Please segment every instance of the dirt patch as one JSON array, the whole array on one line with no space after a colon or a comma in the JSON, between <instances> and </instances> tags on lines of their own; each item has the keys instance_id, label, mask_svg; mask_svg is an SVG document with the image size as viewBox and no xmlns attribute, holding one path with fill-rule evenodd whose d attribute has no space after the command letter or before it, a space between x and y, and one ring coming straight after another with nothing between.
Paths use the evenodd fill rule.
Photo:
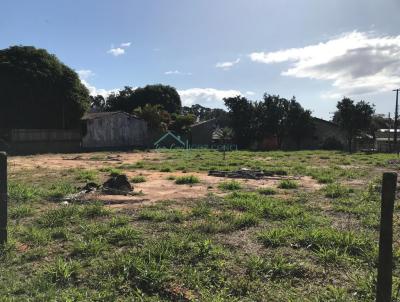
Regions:
<instances>
[{"instance_id":1,"label":"dirt patch","mask_svg":"<svg viewBox=\"0 0 400 302\"><path fill-rule=\"evenodd\" d=\"M112 207L121 208L126 208L152 204L159 201L168 200L192 200L202 198L211 193L222 196L228 193L218 189L218 184L225 181L230 181L230 179L209 176L203 173L183 173L179 172L171 173L165 173L153 171L141 171L140 174L146 178L146 182L134 184L134 196L98 195L92 195L89 199L96 199L104 202ZM279 180L274 179L250 180L242 180L240 179L235 181L241 182L244 189L253 190L265 187L270 187L277 188ZM201 183L192 185L177 185L174 180L166 179L171 176L179 177L184 175L193 175L199 178ZM299 179L302 189L307 190L318 190L321 186L316 181L309 177L304 177ZM132 177L138 174L136 172L127 172L128 177Z\"/></svg>"},{"instance_id":2,"label":"dirt patch","mask_svg":"<svg viewBox=\"0 0 400 302\"><path fill-rule=\"evenodd\" d=\"M59 170L79 168L86 169L95 169L103 167L107 165L133 164L139 161L152 160L160 160L163 158L163 154L156 152L140 152L136 153L124 152L120 152L116 153L99 153L67 154L47 154L31 156L13 156L9 158L9 166L16 172L23 169L36 169L38 166L52 170Z\"/></svg>"}]
</instances>

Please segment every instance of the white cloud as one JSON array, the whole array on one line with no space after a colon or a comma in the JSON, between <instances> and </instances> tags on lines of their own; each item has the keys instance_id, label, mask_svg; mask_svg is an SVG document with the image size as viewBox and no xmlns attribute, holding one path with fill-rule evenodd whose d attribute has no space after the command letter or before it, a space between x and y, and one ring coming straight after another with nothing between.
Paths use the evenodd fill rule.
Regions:
<instances>
[{"instance_id":1,"label":"white cloud","mask_svg":"<svg viewBox=\"0 0 400 302\"><path fill-rule=\"evenodd\" d=\"M239 63L240 62L240 58L236 59L235 61L219 62L214 66L217 68L221 68L225 70L227 70L231 68L235 65Z\"/></svg>"},{"instance_id":2,"label":"white cloud","mask_svg":"<svg viewBox=\"0 0 400 302\"><path fill-rule=\"evenodd\" d=\"M121 42L120 47L125 48L130 47L131 46L131 42L125 42L127 43L122 43Z\"/></svg>"},{"instance_id":3,"label":"white cloud","mask_svg":"<svg viewBox=\"0 0 400 302\"><path fill-rule=\"evenodd\" d=\"M119 56L125 54L125 49L118 47L116 48L111 48L111 49L107 51L107 53L112 54L114 56Z\"/></svg>"},{"instance_id":4,"label":"white cloud","mask_svg":"<svg viewBox=\"0 0 400 302\"><path fill-rule=\"evenodd\" d=\"M179 90L178 93L180 94L182 102L184 106L190 106L194 104L199 104L207 107L216 108L220 108L224 107L223 98L236 96L241 95L241 92L236 90L220 90L212 88L192 88L184 90Z\"/></svg>"},{"instance_id":5,"label":"white cloud","mask_svg":"<svg viewBox=\"0 0 400 302\"><path fill-rule=\"evenodd\" d=\"M246 94L250 96L254 96L256 93L252 91L246 91Z\"/></svg>"},{"instance_id":6,"label":"white cloud","mask_svg":"<svg viewBox=\"0 0 400 302\"><path fill-rule=\"evenodd\" d=\"M171 71L167 71L163 74L168 75L192 75L192 73L180 72L182 71L176 70L169 70Z\"/></svg>"},{"instance_id":7,"label":"white cloud","mask_svg":"<svg viewBox=\"0 0 400 302\"><path fill-rule=\"evenodd\" d=\"M323 93L323 97L331 97L359 95L387 91L400 87L400 36L378 36L370 33L356 32L346 33L325 42L300 48L294 48L272 52L255 52L248 55L252 61L267 64L289 62L291 66L281 74L287 76L320 80L327 80L332 82L333 90Z\"/></svg>"},{"instance_id":8,"label":"white cloud","mask_svg":"<svg viewBox=\"0 0 400 302\"><path fill-rule=\"evenodd\" d=\"M97 88L89 83L85 80L81 78L81 80L82 84L86 86L86 87L89 91L90 95L94 96L99 95L101 95L106 98L107 97L112 93L116 93L121 89L109 89L111 90L101 89Z\"/></svg>"},{"instance_id":9,"label":"white cloud","mask_svg":"<svg viewBox=\"0 0 400 302\"><path fill-rule=\"evenodd\" d=\"M87 79L95 75L93 71L89 70L78 70L77 72L80 78L83 79Z\"/></svg>"}]
</instances>

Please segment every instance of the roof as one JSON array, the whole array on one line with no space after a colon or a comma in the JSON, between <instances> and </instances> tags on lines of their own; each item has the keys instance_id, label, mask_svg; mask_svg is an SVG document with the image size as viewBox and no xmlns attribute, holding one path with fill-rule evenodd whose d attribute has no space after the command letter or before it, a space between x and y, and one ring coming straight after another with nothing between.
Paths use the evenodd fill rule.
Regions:
<instances>
[{"instance_id":1,"label":"roof","mask_svg":"<svg viewBox=\"0 0 400 302\"><path fill-rule=\"evenodd\" d=\"M134 115L128 113L123 111L113 111L109 112L101 112L85 113L85 115L80 119L83 120L91 120L95 119L108 117L113 115L120 114L128 115L129 117L139 119L139 118Z\"/></svg>"},{"instance_id":2,"label":"roof","mask_svg":"<svg viewBox=\"0 0 400 302\"><path fill-rule=\"evenodd\" d=\"M216 122L218 120L215 118L212 119L203 121L197 123L190 126L191 128L199 126L212 122Z\"/></svg>"},{"instance_id":3,"label":"roof","mask_svg":"<svg viewBox=\"0 0 400 302\"><path fill-rule=\"evenodd\" d=\"M339 125L331 121L328 121L320 118L314 117L311 118L314 120L318 120L316 121L322 122L328 124L332 126L339 127Z\"/></svg>"}]
</instances>

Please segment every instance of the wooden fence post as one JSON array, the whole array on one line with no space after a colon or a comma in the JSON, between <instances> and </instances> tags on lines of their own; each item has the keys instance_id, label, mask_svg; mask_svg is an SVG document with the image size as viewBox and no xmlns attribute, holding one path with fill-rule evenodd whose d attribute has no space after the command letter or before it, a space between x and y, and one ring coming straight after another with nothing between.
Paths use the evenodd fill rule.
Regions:
<instances>
[{"instance_id":1,"label":"wooden fence post","mask_svg":"<svg viewBox=\"0 0 400 302\"><path fill-rule=\"evenodd\" d=\"M7 242L7 198L8 200L7 193L7 154L4 152L0 152L0 245L1 245Z\"/></svg>"},{"instance_id":2,"label":"wooden fence post","mask_svg":"<svg viewBox=\"0 0 400 302\"><path fill-rule=\"evenodd\" d=\"M393 220L394 202L396 197L397 173L383 173L382 190L381 215L380 226L379 249L378 275L377 277L376 302L390 302L392 293L392 264L393 252L392 248L393 238Z\"/></svg>"}]
</instances>

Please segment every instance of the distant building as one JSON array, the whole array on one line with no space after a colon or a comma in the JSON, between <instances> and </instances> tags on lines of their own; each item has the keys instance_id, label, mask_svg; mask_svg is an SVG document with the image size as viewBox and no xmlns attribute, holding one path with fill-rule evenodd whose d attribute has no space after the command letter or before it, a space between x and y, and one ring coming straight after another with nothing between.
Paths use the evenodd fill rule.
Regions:
<instances>
[{"instance_id":1,"label":"distant building","mask_svg":"<svg viewBox=\"0 0 400 302\"><path fill-rule=\"evenodd\" d=\"M319 149L328 148L327 144L331 141L336 141L340 145L346 148L346 135L344 131L336 124L332 122L324 120L319 118L313 117L314 129L314 133L309 137L302 140L300 145L300 149ZM297 149L296 142L290 138L286 138L282 143L282 149L288 150L292 150Z\"/></svg>"},{"instance_id":2,"label":"distant building","mask_svg":"<svg viewBox=\"0 0 400 302\"><path fill-rule=\"evenodd\" d=\"M117 111L115 112L110 112L88 113L83 116L82 121L83 127L82 132L82 147L85 149L102 149L128 147L145 147L149 146L149 134L147 124L144 120L122 111Z\"/></svg>"},{"instance_id":3,"label":"distant building","mask_svg":"<svg viewBox=\"0 0 400 302\"><path fill-rule=\"evenodd\" d=\"M215 118L209 120L203 121L195 124L190 127L189 141L192 146L211 146L220 143L220 137L221 129L227 126L227 121L220 119Z\"/></svg>"},{"instance_id":4,"label":"distant building","mask_svg":"<svg viewBox=\"0 0 400 302\"><path fill-rule=\"evenodd\" d=\"M376 151L381 152L390 152L395 150L394 145L394 129L380 129L375 132L375 147ZM398 136L398 142L400 138L400 129L397 130Z\"/></svg>"}]
</instances>

